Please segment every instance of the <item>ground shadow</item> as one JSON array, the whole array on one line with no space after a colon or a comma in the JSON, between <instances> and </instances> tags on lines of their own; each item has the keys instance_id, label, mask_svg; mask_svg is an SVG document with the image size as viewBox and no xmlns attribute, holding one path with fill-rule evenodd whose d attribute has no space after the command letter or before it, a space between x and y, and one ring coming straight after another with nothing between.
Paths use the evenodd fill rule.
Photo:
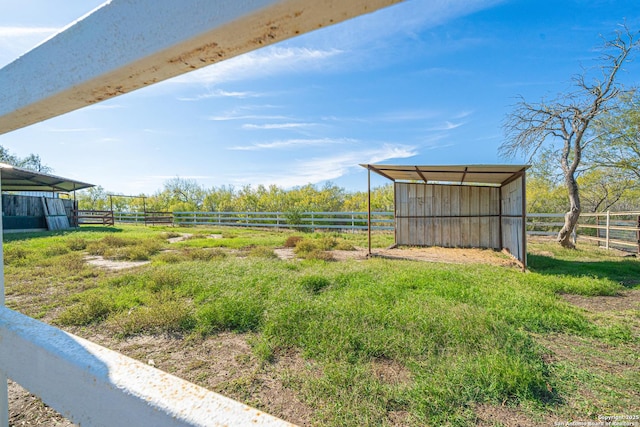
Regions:
<instances>
[{"instance_id":1,"label":"ground shadow","mask_svg":"<svg viewBox=\"0 0 640 427\"><path fill-rule=\"evenodd\" d=\"M542 274L557 275L568 275L578 277L582 277L586 276L607 279L617 282L629 289L640 286L640 261L634 257L624 258L619 261L604 260L600 261L596 260L592 261L579 261L563 260L548 256L528 254L528 267L530 271Z\"/></svg>"},{"instance_id":2,"label":"ground shadow","mask_svg":"<svg viewBox=\"0 0 640 427\"><path fill-rule=\"evenodd\" d=\"M34 238L56 236L60 236L71 235L75 233L82 232L102 233L109 234L122 232L121 228L114 227L94 226L82 226L84 227L64 230L30 232L8 233L3 234L3 241L8 242L28 240Z\"/></svg>"}]
</instances>

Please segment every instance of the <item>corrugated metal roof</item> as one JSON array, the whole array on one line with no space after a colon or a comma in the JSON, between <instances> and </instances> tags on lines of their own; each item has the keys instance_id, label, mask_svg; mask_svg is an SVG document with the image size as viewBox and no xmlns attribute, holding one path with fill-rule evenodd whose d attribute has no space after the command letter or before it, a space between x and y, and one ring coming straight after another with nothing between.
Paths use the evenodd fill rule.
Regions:
<instances>
[{"instance_id":1,"label":"corrugated metal roof","mask_svg":"<svg viewBox=\"0 0 640 427\"><path fill-rule=\"evenodd\" d=\"M359 165L393 181L421 181L427 183L436 183L466 185L495 186L501 186L524 174L529 165L395 165L361 164Z\"/></svg>"},{"instance_id":2,"label":"corrugated metal roof","mask_svg":"<svg viewBox=\"0 0 640 427\"><path fill-rule=\"evenodd\" d=\"M67 192L92 187L95 185L66 178L34 171L17 167L4 163L0 163L0 167L1 191L36 191Z\"/></svg>"}]
</instances>

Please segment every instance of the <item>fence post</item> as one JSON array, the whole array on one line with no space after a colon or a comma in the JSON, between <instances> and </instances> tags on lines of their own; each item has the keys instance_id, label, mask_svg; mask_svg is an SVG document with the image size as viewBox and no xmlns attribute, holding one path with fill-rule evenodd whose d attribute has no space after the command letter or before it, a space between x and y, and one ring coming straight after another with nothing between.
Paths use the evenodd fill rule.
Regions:
<instances>
[{"instance_id":1,"label":"fence post","mask_svg":"<svg viewBox=\"0 0 640 427\"><path fill-rule=\"evenodd\" d=\"M640 215L638 215L637 224L637 228L638 230L636 231L637 235L638 253L639 255L640 253Z\"/></svg>"},{"instance_id":2,"label":"fence post","mask_svg":"<svg viewBox=\"0 0 640 427\"><path fill-rule=\"evenodd\" d=\"M606 214L606 243L605 247L608 251L609 250L610 238L610 211L608 210Z\"/></svg>"}]
</instances>

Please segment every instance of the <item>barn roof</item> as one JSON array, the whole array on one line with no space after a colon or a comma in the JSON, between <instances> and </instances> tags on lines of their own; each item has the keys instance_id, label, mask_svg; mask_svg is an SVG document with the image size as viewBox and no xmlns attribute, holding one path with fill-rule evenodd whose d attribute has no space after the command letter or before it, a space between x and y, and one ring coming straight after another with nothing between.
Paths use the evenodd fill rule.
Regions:
<instances>
[{"instance_id":1,"label":"barn roof","mask_svg":"<svg viewBox=\"0 0 640 427\"><path fill-rule=\"evenodd\" d=\"M92 187L95 185L70 179L21 168L0 162L0 169L1 191L36 191L67 192Z\"/></svg>"},{"instance_id":2,"label":"barn roof","mask_svg":"<svg viewBox=\"0 0 640 427\"><path fill-rule=\"evenodd\" d=\"M529 165L394 165L362 164L360 165L392 181L421 181L425 183L434 183L465 185L498 186L504 185L523 175Z\"/></svg>"}]
</instances>

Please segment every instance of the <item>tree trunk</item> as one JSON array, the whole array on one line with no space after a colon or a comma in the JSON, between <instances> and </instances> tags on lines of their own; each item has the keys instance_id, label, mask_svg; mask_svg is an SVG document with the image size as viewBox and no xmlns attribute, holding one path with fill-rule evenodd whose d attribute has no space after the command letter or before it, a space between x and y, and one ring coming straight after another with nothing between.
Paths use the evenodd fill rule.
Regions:
<instances>
[{"instance_id":1,"label":"tree trunk","mask_svg":"<svg viewBox=\"0 0 640 427\"><path fill-rule=\"evenodd\" d=\"M572 238L572 234L576 227L581 211L579 192L577 183L572 174L566 174L569 176L565 176L565 181L568 190L570 203L570 210L565 215L564 224L558 235L557 240L563 247L572 249L575 248Z\"/></svg>"}]
</instances>

